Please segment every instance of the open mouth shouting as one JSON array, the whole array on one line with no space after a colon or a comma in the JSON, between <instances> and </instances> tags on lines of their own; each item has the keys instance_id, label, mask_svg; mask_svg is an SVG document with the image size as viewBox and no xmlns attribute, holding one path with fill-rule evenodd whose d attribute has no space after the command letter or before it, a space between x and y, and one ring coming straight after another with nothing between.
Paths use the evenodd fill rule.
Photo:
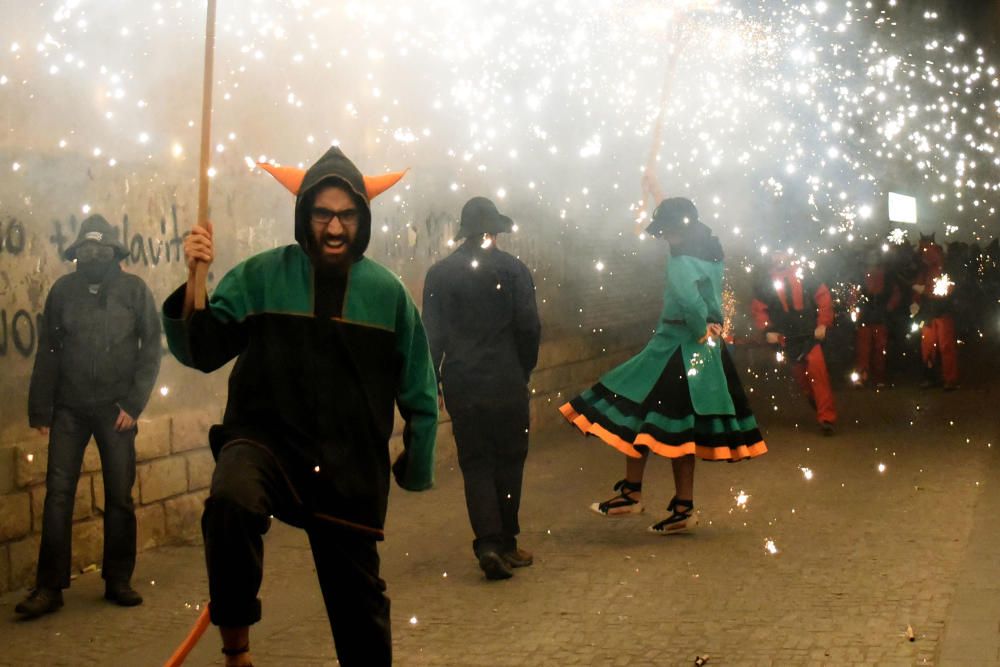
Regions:
<instances>
[{"instance_id":1,"label":"open mouth shouting","mask_svg":"<svg viewBox=\"0 0 1000 667\"><path fill-rule=\"evenodd\" d=\"M322 236L321 250L324 255L337 256L341 255L347 252L349 248L349 240L346 235L340 234L335 235L331 234L327 234Z\"/></svg>"}]
</instances>

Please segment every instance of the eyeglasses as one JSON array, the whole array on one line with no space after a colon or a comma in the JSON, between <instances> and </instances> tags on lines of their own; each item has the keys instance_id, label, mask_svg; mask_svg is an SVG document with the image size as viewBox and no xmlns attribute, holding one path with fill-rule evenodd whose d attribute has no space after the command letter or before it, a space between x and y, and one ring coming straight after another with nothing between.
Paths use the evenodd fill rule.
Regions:
<instances>
[{"instance_id":1,"label":"eyeglasses","mask_svg":"<svg viewBox=\"0 0 1000 667\"><path fill-rule=\"evenodd\" d=\"M311 222L318 226L326 226L336 217L343 226L352 226L358 223L360 216L360 211L355 208L336 211L320 207L314 207L311 211Z\"/></svg>"},{"instance_id":2,"label":"eyeglasses","mask_svg":"<svg viewBox=\"0 0 1000 667\"><path fill-rule=\"evenodd\" d=\"M76 260L85 262L97 260L102 261L107 261L114 258L114 250L110 247L91 243L87 243L79 247L76 251Z\"/></svg>"}]
</instances>

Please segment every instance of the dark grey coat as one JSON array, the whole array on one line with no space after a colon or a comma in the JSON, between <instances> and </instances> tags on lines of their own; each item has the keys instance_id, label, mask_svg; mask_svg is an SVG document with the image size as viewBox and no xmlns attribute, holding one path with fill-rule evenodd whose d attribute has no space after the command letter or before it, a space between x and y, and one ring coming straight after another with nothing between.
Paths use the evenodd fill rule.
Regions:
<instances>
[{"instance_id":1,"label":"dark grey coat","mask_svg":"<svg viewBox=\"0 0 1000 667\"><path fill-rule=\"evenodd\" d=\"M32 427L51 426L54 407L83 410L115 404L136 419L146 406L158 373L162 353L160 341L161 330L157 304L151 292L142 279L116 267L94 293L81 273L75 272L59 278L49 293L43 313L39 344L29 390L29 422Z\"/></svg>"}]
</instances>

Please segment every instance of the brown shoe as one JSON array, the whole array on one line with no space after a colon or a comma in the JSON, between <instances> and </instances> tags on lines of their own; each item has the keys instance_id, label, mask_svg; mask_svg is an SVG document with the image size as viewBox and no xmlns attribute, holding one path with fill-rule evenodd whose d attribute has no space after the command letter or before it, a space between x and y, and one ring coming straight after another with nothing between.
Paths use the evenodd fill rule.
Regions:
<instances>
[{"instance_id":1,"label":"brown shoe","mask_svg":"<svg viewBox=\"0 0 1000 667\"><path fill-rule=\"evenodd\" d=\"M532 565L533 561L533 556L531 552L517 547L515 550L506 552L500 555L511 568L526 567Z\"/></svg>"}]
</instances>

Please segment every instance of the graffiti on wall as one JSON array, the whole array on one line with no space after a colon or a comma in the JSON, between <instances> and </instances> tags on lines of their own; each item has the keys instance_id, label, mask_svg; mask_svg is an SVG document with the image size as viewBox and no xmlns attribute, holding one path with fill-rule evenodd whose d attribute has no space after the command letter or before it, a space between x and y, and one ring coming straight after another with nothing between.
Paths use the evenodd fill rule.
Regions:
<instances>
[{"instance_id":1,"label":"graffiti on wall","mask_svg":"<svg viewBox=\"0 0 1000 667\"><path fill-rule=\"evenodd\" d=\"M0 308L0 357L16 354L23 358L29 358L33 356L36 348L41 319L41 315L37 313L32 313L24 309L18 309L11 312L4 308Z\"/></svg>"},{"instance_id":2,"label":"graffiti on wall","mask_svg":"<svg viewBox=\"0 0 1000 667\"><path fill-rule=\"evenodd\" d=\"M171 206L169 225L167 216L161 216L159 223L159 234L144 234L133 227L128 214L124 214L119 226L120 238L129 252L129 256L124 260L126 264L147 267L155 267L163 263L180 263L184 261L183 252L183 242L188 232L180 232L176 206ZM76 238L79 222L76 217L71 215L65 223L61 220L52 220L52 233L48 239L60 258Z\"/></svg>"},{"instance_id":3,"label":"graffiti on wall","mask_svg":"<svg viewBox=\"0 0 1000 667\"><path fill-rule=\"evenodd\" d=\"M26 305L40 300L36 296L43 288L47 292L56 276L25 276L25 270L38 271L41 263L19 265L5 260L21 259L33 248L29 226L13 215L0 216L0 283L6 287L0 290L0 358L29 359L36 353L42 314L39 308ZM130 253L122 262L127 266L153 269L161 265L177 266L184 263L183 242L189 232L180 230L176 205L171 207L169 213L160 217L159 221L151 225L153 232L137 229L126 212L117 225L119 236ZM54 219L39 236L40 247L54 254L58 264L63 261L64 251L76 240L81 220L74 214L65 219ZM19 294L12 284L36 294Z\"/></svg>"}]
</instances>

